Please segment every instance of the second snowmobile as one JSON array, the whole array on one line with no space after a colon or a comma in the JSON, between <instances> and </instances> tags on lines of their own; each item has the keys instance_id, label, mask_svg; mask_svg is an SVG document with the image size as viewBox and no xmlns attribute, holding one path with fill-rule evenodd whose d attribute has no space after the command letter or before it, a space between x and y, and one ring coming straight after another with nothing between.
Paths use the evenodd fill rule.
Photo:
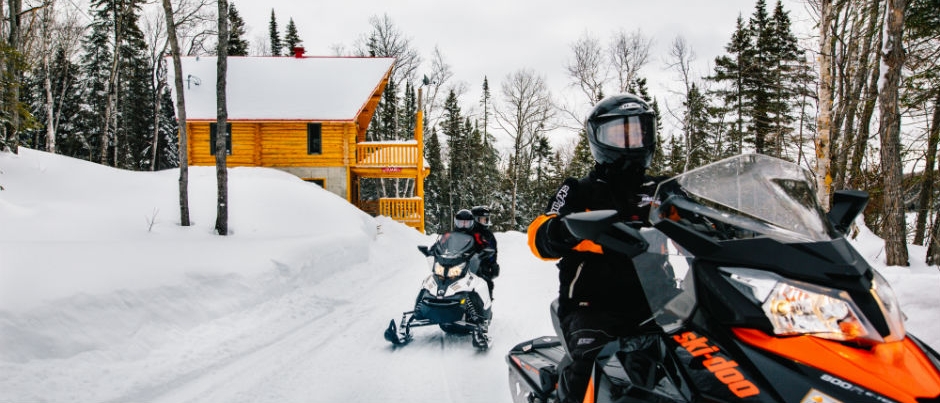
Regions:
<instances>
[{"instance_id":1,"label":"second snowmobile","mask_svg":"<svg viewBox=\"0 0 940 403\"><path fill-rule=\"evenodd\" d=\"M405 345L413 340L411 328L436 325L447 334L471 334L473 346L484 351L490 347L491 339L488 334L488 327L492 317L492 300L486 280L479 273L480 263L495 253L493 249L487 248L477 252L474 236L461 232L450 232L442 235L430 248L424 245L417 246L420 252L431 259L431 274L422 282L422 287L417 296L413 310L404 312L398 326L393 318L384 334L385 339L397 346Z\"/></svg>"}]
</instances>

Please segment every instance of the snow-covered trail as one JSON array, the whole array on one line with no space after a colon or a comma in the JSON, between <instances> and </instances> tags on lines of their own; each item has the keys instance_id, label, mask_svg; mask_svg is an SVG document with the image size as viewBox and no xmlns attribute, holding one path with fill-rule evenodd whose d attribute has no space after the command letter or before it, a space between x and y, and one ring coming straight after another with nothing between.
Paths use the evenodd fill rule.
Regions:
<instances>
[{"instance_id":1,"label":"snow-covered trail","mask_svg":"<svg viewBox=\"0 0 940 403\"><path fill-rule=\"evenodd\" d=\"M244 331L246 340L218 357L216 364L203 366L162 387L117 399L163 402L216 401L280 402L287 401L322 401L371 402L381 397L383 401L400 402L435 400L459 402L496 402L510 400L504 355L516 343L551 331L547 305L555 294L555 271L550 263L538 261L529 254L508 252L526 247L523 233L499 234L500 249L507 251L499 261L504 271L497 281L493 323L490 328L495 343L488 352L478 352L471 345L468 337L446 335L436 327L414 329L415 340L405 347L394 348L381 337L390 318L398 320L402 311L411 308L421 280L428 274L426 262L417 250L393 251L385 248L380 234L369 262L345 269L314 287L301 290L269 303L258 311L233 320L244 323L234 328ZM269 329L248 329L264 323Z\"/></svg>"},{"instance_id":2,"label":"snow-covered trail","mask_svg":"<svg viewBox=\"0 0 940 403\"><path fill-rule=\"evenodd\" d=\"M162 343L156 343L148 349L134 347L132 341L62 359L32 361L15 368L9 363L0 373L19 373L17 379L0 382L38 394L10 395L6 397L35 401L186 402L223 401L277 402L292 401L319 402L425 401L480 402L510 401L504 355L516 343L552 332L547 308L557 289L554 264L541 261L529 254L524 233L499 233L501 275L496 281L493 323L490 328L494 343L488 352L475 351L468 336L445 335L438 327L414 328L414 342L396 349L381 336L390 319L399 321L402 311L411 310L421 282L429 273L427 262L416 248L402 250L403 238L413 239L413 245L430 244L433 239L396 224L387 224L368 247L348 245L349 251L333 251L307 268L283 267L283 275L296 281L268 299L190 328L153 329L155 334L166 333Z\"/></svg>"}]
</instances>

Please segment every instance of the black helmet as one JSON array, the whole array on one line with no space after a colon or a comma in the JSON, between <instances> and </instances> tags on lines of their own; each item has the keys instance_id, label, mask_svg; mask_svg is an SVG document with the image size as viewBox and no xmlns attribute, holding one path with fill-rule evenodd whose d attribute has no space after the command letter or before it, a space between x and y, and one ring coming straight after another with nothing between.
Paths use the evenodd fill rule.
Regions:
<instances>
[{"instance_id":1,"label":"black helmet","mask_svg":"<svg viewBox=\"0 0 940 403\"><path fill-rule=\"evenodd\" d=\"M472 227L474 223L474 219L473 215L470 210L465 209L461 209L455 214L454 219L454 225L456 229L461 230L468 230Z\"/></svg>"},{"instance_id":2,"label":"black helmet","mask_svg":"<svg viewBox=\"0 0 940 403\"><path fill-rule=\"evenodd\" d=\"M490 218L490 209L486 206L476 206L471 209L472 214L476 222L484 226L484 227L488 227L491 225Z\"/></svg>"},{"instance_id":3,"label":"black helmet","mask_svg":"<svg viewBox=\"0 0 940 403\"><path fill-rule=\"evenodd\" d=\"M610 165L616 169L625 169L629 167L649 168L655 148L656 126L654 111L646 102L636 95L626 93L606 97L598 103L588 115L585 123L587 136L592 154L597 163Z\"/></svg>"}]
</instances>

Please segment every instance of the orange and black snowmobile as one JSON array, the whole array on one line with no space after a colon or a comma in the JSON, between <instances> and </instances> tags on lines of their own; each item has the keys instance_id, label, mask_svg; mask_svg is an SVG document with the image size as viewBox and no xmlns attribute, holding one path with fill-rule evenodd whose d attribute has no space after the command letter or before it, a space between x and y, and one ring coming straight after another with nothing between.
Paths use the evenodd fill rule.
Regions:
<instances>
[{"instance_id":1,"label":"orange and black snowmobile","mask_svg":"<svg viewBox=\"0 0 940 403\"><path fill-rule=\"evenodd\" d=\"M596 242L607 252L633 256L653 315L648 321L649 333L613 340L598 354L586 395L575 399L586 402L667 402L940 403L940 355L906 330L899 303L887 281L854 249L844 235L867 204L868 194L858 191L837 191L828 214L818 205L813 174L795 164L759 154L746 154L710 164L661 183L653 200L650 221L654 227L641 230L617 220L615 212L597 211L567 215L563 220L574 236ZM545 336L518 344L508 355L510 389L515 403L559 401L557 368L567 354L562 336ZM662 247L651 243L651 234L668 237L668 249L678 251L666 261L671 270L645 266ZM682 281L661 276L685 271Z\"/></svg>"}]
</instances>

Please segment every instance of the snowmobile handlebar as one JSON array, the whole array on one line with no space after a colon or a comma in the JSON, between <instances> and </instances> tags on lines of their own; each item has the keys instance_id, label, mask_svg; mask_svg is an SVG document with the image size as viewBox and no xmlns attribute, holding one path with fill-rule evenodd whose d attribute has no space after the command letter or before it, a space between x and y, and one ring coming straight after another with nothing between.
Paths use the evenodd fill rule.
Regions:
<instances>
[{"instance_id":1,"label":"snowmobile handlebar","mask_svg":"<svg viewBox=\"0 0 940 403\"><path fill-rule=\"evenodd\" d=\"M597 211L582 212L570 214L561 219L573 236L592 241L602 246L632 258L648 250L649 243L631 223L620 221L616 210L595 210Z\"/></svg>"}]
</instances>

